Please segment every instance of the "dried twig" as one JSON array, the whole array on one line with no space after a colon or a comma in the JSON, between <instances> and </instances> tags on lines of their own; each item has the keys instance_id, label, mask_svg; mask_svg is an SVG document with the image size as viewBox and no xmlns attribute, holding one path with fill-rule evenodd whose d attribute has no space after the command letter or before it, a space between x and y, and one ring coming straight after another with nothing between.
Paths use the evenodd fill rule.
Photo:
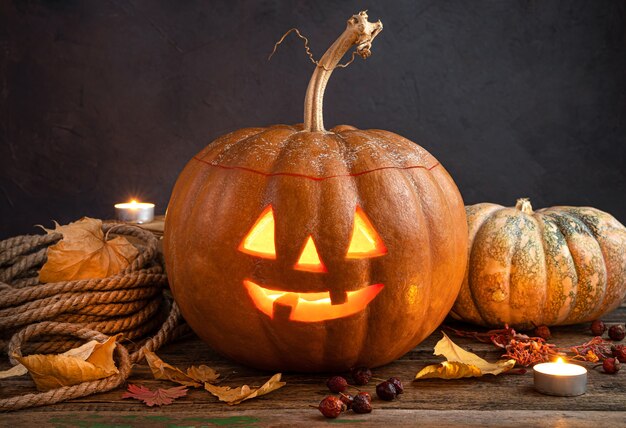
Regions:
<instances>
[{"instance_id":1,"label":"dried twig","mask_svg":"<svg viewBox=\"0 0 626 428\"><path fill-rule=\"evenodd\" d=\"M315 60L314 56L311 51L309 47L309 42L307 38L301 34L297 28L292 28L284 34L274 46L273 50L268 57L268 62L276 51L278 47L290 33L294 32L300 39L304 40L304 44L305 50L307 54L311 61L317 66L322 68L327 71L332 71L320 64L318 60ZM351 59L347 63L343 64L338 64L333 68L344 68L351 64L354 60L357 54L356 50L352 52Z\"/></svg>"},{"instance_id":2,"label":"dried twig","mask_svg":"<svg viewBox=\"0 0 626 428\"><path fill-rule=\"evenodd\" d=\"M554 344L547 343L545 339L538 337L531 337L524 334L518 333L512 328L507 325L502 329L490 330L484 333L476 332L470 332L459 330L446 326L446 329L461 337L469 337L484 343L490 343L506 351L502 356L516 360L517 363L523 366L528 366L536 363L549 361L553 355L562 355Z\"/></svg>"},{"instance_id":3,"label":"dried twig","mask_svg":"<svg viewBox=\"0 0 626 428\"><path fill-rule=\"evenodd\" d=\"M576 355L571 359L592 362L598 362L610 357L612 354L611 350L612 342L607 341L598 336L597 336L584 344L567 348L563 348L563 350L572 352Z\"/></svg>"}]
</instances>

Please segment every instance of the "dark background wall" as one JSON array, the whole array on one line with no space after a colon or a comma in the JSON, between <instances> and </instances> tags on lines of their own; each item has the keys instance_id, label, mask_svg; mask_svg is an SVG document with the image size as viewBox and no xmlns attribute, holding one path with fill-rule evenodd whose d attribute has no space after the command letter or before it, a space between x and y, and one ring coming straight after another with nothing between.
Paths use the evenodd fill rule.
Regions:
<instances>
[{"instance_id":1,"label":"dark background wall","mask_svg":"<svg viewBox=\"0 0 626 428\"><path fill-rule=\"evenodd\" d=\"M362 9L369 9L370 20L382 19L385 31L375 40L372 57L335 72L327 90L325 116L327 126L344 122L360 127L389 129L416 141L434 154L451 172L468 204L489 201L510 205L520 196L531 196L536 207L560 204L591 205L614 214L621 222L626 222L626 1L484 0L318 1L14 1L0 0L0 238L34 231L33 224L70 221L84 215L111 218L114 204L133 196L156 203L163 213L174 181L188 159L217 136L242 127L301 121L304 91L313 68L297 39L288 38L270 63L266 58L277 38L294 25L310 38L312 49L318 58L343 29L348 16Z\"/></svg>"}]
</instances>

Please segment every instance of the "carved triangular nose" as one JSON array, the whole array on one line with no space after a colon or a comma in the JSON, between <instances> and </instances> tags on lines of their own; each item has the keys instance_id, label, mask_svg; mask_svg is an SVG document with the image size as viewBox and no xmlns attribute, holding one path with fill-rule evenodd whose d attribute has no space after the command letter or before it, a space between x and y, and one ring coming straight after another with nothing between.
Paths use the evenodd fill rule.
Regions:
<instances>
[{"instance_id":1,"label":"carved triangular nose","mask_svg":"<svg viewBox=\"0 0 626 428\"><path fill-rule=\"evenodd\" d=\"M320 258L315 244L311 235L309 235L301 252L298 260L293 269L304 271L315 272L327 272L327 270Z\"/></svg>"}]
</instances>

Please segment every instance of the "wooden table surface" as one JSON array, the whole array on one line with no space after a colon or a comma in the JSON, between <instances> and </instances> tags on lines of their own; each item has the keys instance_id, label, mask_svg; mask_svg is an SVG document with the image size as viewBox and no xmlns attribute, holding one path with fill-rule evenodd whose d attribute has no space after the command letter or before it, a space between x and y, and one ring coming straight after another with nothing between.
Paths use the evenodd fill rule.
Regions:
<instances>
[{"instance_id":1,"label":"wooden table surface","mask_svg":"<svg viewBox=\"0 0 626 428\"><path fill-rule=\"evenodd\" d=\"M587 364L589 371L588 390L585 395L567 398L542 395L534 390L532 370L523 375L510 374L458 380L425 380L412 382L414 375L428 363L440 362L439 358L432 355L434 345L442 335L438 329L428 339L402 358L386 366L374 370L374 376L385 379L397 375L404 381L405 391L396 401L385 402L373 397L373 413L360 415L348 412L333 420L327 420L316 410L307 406L315 405L329 393L324 384L329 375L283 374L286 386L265 396L247 401L237 406L227 406L205 391L192 389L187 396L161 408L150 408L135 400L121 398L124 388L55 405L10 413L0 414L0 426L111 427L149 426L156 427L263 426L313 426L340 423L368 426L394 425L449 426L558 426L613 427L626 426L626 369L615 375L607 375ZM194 336L189 336L160 349L157 354L166 361L183 369L192 364L206 364L218 370L225 379L223 384L235 386L243 384L260 385L272 374L243 367L221 357ZM553 342L559 346L579 345L591 339L587 324L553 328ZM17 378L0 380L0 396L4 397L34 391L34 386L28 375ZM134 368L129 381L152 388L175 386L167 382L154 380L147 366L143 363ZM496 361L500 354L493 346L453 337L456 343L490 361ZM608 322L626 322L626 304L603 319ZM376 381L362 388L374 395ZM472 329L468 325L454 324L458 327ZM0 368L9 367L4 359Z\"/></svg>"}]
</instances>

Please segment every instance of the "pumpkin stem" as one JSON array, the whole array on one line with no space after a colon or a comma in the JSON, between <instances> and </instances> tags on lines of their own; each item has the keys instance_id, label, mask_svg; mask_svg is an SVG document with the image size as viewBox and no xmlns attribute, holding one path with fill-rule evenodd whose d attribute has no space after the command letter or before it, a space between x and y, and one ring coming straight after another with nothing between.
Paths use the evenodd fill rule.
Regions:
<instances>
[{"instance_id":1,"label":"pumpkin stem","mask_svg":"<svg viewBox=\"0 0 626 428\"><path fill-rule=\"evenodd\" d=\"M531 203L529 198L521 198L517 200L515 208L521 211L526 214L532 215L533 211Z\"/></svg>"},{"instance_id":2,"label":"pumpkin stem","mask_svg":"<svg viewBox=\"0 0 626 428\"><path fill-rule=\"evenodd\" d=\"M368 58L371 54L370 48L373 40L383 27L380 20L374 23L369 22L366 11L362 11L348 19L346 29L336 41L332 44L319 61L309 83L306 94L304 109L304 130L325 132L323 121L323 98L325 89L331 74L343 56L353 45L357 45L356 53L364 59Z\"/></svg>"}]
</instances>

